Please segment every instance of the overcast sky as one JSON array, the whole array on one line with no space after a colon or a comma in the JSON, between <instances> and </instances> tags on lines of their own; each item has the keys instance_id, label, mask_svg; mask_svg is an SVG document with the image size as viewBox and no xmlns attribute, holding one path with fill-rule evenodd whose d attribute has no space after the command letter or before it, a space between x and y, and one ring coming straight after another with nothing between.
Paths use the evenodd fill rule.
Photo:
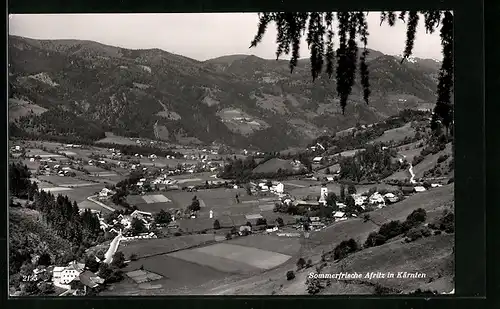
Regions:
<instances>
[{"instance_id":1,"label":"overcast sky","mask_svg":"<svg viewBox=\"0 0 500 309\"><path fill-rule=\"evenodd\" d=\"M38 39L77 39L97 41L104 44L133 49L157 48L199 60L205 60L225 55L236 54L253 54L262 58L270 59L275 58L276 44L276 32L274 24L270 25L261 43L255 48L249 49L250 43L256 33L258 20L257 13L209 13L205 14L194 13L190 14L39 14L9 15L9 34ZM386 25L379 26L381 15L377 12L371 12L368 16L369 30L368 47L392 55L401 54L404 49L406 34L406 25L400 21L393 28ZM439 30L431 35L426 33L421 17L417 32L413 55L417 57L442 60ZM310 57L305 39L301 47L301 58Z\"/></svg>"}]
</instances>

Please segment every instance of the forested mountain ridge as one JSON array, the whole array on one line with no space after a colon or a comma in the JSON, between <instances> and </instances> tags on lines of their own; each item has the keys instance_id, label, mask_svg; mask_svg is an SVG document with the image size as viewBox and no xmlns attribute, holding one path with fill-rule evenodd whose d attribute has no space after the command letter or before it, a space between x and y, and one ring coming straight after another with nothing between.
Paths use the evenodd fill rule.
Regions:
<instances>
[{"instance_id":1,"label":"forested mountain ridge","mask_svg":"<svg viewBox=\"0 0 500 309\"><path fill-rule=\"evenodd\" d=\"M144 137L182 143L191 142L209 143L215 141L232 146L274 151L293 146L305 145L316 137L360 124L377 122L404 109L428 108L435 100L437 69L433 69L428 59L401 63L398 58L372 50L368 59L371 93L370 105L363 104L361 87L356 83L344 116L342 115L336 91L336 82L324 75L312 82L308 60L300 60L292 75L286 60L274 61L246 55L229 55L202 62L158 49L132 50L104 45L96 42L73 40L35 40L9 35L9 107L21 102L24 108L39 107L40 113L28 113L11 121L16 128L35 133L85 135L85 130L68 130L62 122L74 118L72 122L83 128L88 126L91 139L98 139L108 130L120 135ZM419 61L427 64L417 65Z\"/></svg>"}]
</instances>

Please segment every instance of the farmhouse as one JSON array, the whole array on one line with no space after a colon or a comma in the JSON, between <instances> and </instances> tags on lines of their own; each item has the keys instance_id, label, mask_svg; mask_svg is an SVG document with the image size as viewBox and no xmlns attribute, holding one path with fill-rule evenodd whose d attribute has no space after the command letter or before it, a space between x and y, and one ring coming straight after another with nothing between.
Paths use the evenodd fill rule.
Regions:
<instances>
[{"instance_id":1,"label":"farmhouse","mask_svg":"<svg viewBox=\"0 0 500 309\"><path fill-rule=\"evenodd\" d=\"M266 229L266 233L270 233L278 231L278 227L274 226L276 227L268 228Z\"/></svg>"},{"instance_id":2,"label":"farmhouse","mask_svg":"<svg viewBox=\"0 0 500 309\"><path fill-rule=\"evenodd\" d=\"M369 199L369 203L372 204L384 204L385 202L384 198L380 193L376 192L370 196Z\"/></svg>"},{"instance_id":3,"label":"farmhouse","mask_svg":"<svg viewBox=\"0 0 500 309\"><path fill-rule=\"evenodd\" d=\"M70 282L72 281L80 275L84 271L85 264L78 263L74 261L69 263L68 267L54 267L52 279L55 286L60 287L66 289L71 289Z\"/></svg>"},{"instance_id":4,"label":"farmhouse","mask_svg":"<svg viewBox=\"0 0 500 309\"><path fill-rule=\"evenodd\" d=\"M252 229L250 226L244 225L242 226L240 226L239 230L239 234L241 235L245 233L251 233Z\"/></svg>"},{"instance_id":5,"label":"farmhouse","mask_svg":"<svg viewBox=\"0 0 500 309\"><path fill-rule=\"evenodd\" d=\"M394 203L398 201L398 197L396 196L392 193L388 193L384 195L384 198L388 199L391 203Z\"/></svg>"},{"instance_id":6,"label":"farmhouse","mask_svg":"<svg viewBox=\"0 0 500 309\"><path fill-rule=\"evenodd\" d=\"M325 225L324 223L317 221L313 222L311 222L311 226L316 229L320 229L324 227Z\"/></svg>"},{"instance_id":7,"label":"farmhouse","mask_svg":"<svg viewBox=\"0 0 500 309\"><path fill-rule=\"evenodd\" d=\"M333 216L335 219L339 219L345 216L345 213L340 211L336 211L338 212L335 212Z\"/></svg>"},{"instance_id":8,"label":"farmhouse","mask_svg":"<svg viewBox=\"0 0 500 309\"><path fill-rule=\"evenodd\" d=\"M324 157L314 157L313 159L313 163L314 163L318 164L322 162L323 158Z\"/></svg>"},{"instance_id":9,"label":"farmhouse","mask_svg":"<svg viewBox=\"0 0 500 309\"><path fill-rule=\"evenodd\" d=\"M367 199L367 197L360 194L355 194L351 196L353 197L355 201L355 205L358 206L363 206Z\"/></svg>"},{"instance_id":10,"label":"farmhouse","mask_svg":"<svg viewBox=\"0 0 500 309\"><path fill-rule=\"evenodd\" d=\"M99 193L99 197L107 197L112 195L116 193L114 191L107 188L103 188Z\"/></svg>"},{"instance_id":11,"label":"farmhouse","mask_svg":"<svg viewBox=\"0 0 500 309\"><path fill-rule=\"evenodd\" d=\"M418 192L422 192L426 191L425 187L421 186L418 186L414 187L415 191Z\"/></svg>"},{"instance_id":12,"label":"farmhouse","mask_svg":"<svg viewBox=\"0 0 500 309\"><path fill-rule=\"evenodd\" d=\"M346 204L339 202L337 202L336 204L340 210L341 209L342 209L346 207Z\"/></svg>"}]
</instances>

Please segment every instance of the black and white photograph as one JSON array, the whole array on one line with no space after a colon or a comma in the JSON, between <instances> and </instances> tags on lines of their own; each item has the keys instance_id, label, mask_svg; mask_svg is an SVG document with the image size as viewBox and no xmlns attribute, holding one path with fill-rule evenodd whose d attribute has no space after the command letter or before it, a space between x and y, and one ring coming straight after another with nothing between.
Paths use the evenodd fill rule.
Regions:
<instances>
[{"instance_id":1,"label":"black and white photograph","mask_svg":"<svg viewBox=\"0 0 500 309\"><path fill-rule=\"evenodd\" d=\"M8 279L10 296L91 297L191 295L431 295L455 294L454 117L453 11L426 11L92 14L11 14L8 18Z\"/></svg>"}]
</instances>

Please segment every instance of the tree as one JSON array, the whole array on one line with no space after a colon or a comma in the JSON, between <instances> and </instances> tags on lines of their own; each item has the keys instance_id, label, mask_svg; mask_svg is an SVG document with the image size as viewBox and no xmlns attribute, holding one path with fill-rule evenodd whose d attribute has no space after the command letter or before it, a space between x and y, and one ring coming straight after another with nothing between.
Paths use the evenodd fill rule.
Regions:
<instances>
[{"instance_id":1,"label":"tree","mask_svg":"<svg viewBox=\"0 0 500 309\"><path fill-rule=\"evenodd\" d=\"M147 230L142 220L136 219L138 218L133 218L132 222L131 223L131 229L133 234L135 235L146 232Z\"/></svg>"},{"instance_id":2,"label":"tree","mask_svg":"<svg viewBox=\"0 0 500 309\"><path fill-rule=\"evenodd\" d=\"M171 219L171 214L162 209L161 209L159 213L156 213L154 217L154 221L159 224L167 224L171 222L172 218Z\"/></svg>"},{"instance_id":3,"label":"tree","mask_svg":"<svg viewBox=\"0 0 500 309\"><path fill-rule=\"evenodd\" d=\"M312 260L310 259L308 259L306 263L305 267L308 268L312 266Z\"/></svg>"},{"instance_id":4,"label":"tree","mask_svg":"<svg viewBox=\"0 0 500 309\"><path fill-rule=\"evenodd\" d=\"M360 246L355 240L351 238L351 239L343 241L338 245L334 248L334 259L336 260L341 259L352 253L353 253L359 250Z\"/></svg>"},{"instance_id":5,"label":"tree","mask_svg":"<svg viewBox=\"0 0 500 309\"><path fill-rule=\"evenodd\" d=\"M101 264L99 267L99 276L106 281L108 281L111 276L113 271L109 265L105 263L101 263Z\"/></svg>"},{"instance_id":6,"label":"tree","mask_svg":"<svg viewBox=\"0 0 500 309\"><path fill-rule=\"evenodd\" d=\"M267 226L267 220L264 218L258 218L256 222L256 224L257 226L262 225Z\"/></svg>"},{"instance_id":7,"label":"tree","mask_svg":"<svg viewBox=\"0 0 500 309\"><path fill-rule=\"evenodd\" d=\"M403 232L403 226L400 221L394 220L380 226L379 231L378 233L382 235L387 239L390 239L395 237L399 235Z\"/></svg>"},{"instance_id":8,"label":"tree","mask_svg":"<svg viewBox=\"0 0 500 309\"><path fill-rule=\"evenodd\" d=\"M113 268L111 269L111 273L110 275L106 281L109 283L118 282L122 280L124 276L123 275L123 271L119 269L115 268Z\"/></svg>"},{"instance_id":9,"label":"tree","mask_svg":"<svg viewBox=\"0 0 500 309\"><path fill-rule=\"evenodd\" d=\"M419 208L415 210L407 217L406 222L407 222L409 227L413 227L421 223L425 222L426 218L426 212L423 208Z\"/></svg>"},{"instance_id":10,"label":"tree","mask_svg":"<svg viewBox=\"0 0 500 309\"><path fill-rule=\"evenodd\" d=\"M252 227L252 226L251 222L247 221L245 225L250 227L251 229Z\"/></svg>"},{"instance_id":11,"label":"tree","mask_svg":"<svg viewBox=\"0 0 500 309\"><path fill-rule=\"evenodd\" d=\"M289 270L288 272L287 270L286 277L288 281L295 279L293 278L295 278L295 274L294 274L293 270Z\"/></svg>"},{"instance_id":12,"label":"tree","mask_svg":"<svg viewBox=\"0 0 500 309\"><path fill-rule=\"evenodd\" d=\"M85 259L85 267L89 269L92 272L97 272L99 269L99 264L96 260L92 255L87 255Z\"/></svg>"},{"instance_id":13,"label":"tree","mask_svg":"<svg viewBox=\"0 0 500 309\"><path fill-rule=\"evenodd\" d=\"M303 267L307 264L306 263L305 259L301 257L302 258L299 258L296 264L296 265L299 270L303 268L305 268Z\"/></svg>"},{"instance_id":14,"label":"tree","mask_svg":"<svg viewBox=\"0 0 500 309\"><path fill-rule=\"evenodd\" d=\"M42 253L39 258L38 261L38 265L47 266L51 265L51 258L49 254L47 253Z\"/></svg>"},{"instance_id":15,"label":"tree","mask_svg":"<svg viewBox=\"0 0 500 309\"><path fill-rule=\"evenodd\" d=\"M237 234L237 230L235 226L234 225L231 229L230 233L233 234Z\"/></svg>"},{"instance_id":16,"label":"tree","mask_svg":"<svg viewBox=\"0 0 500 309\"><path fill-rule=\"evenodd\" d=\"M192 200L191 205L187 208L190 210L194 212L199 211L201 209L199 200L198 200L196 196L194 196Z\"/></svg>"},{"instance_id":17,"label":"tree","mask_svg":"<svg viewBox=\"0 0 500 309\"><path fill-rule=\"evenodd\" d=\"M101 250L100 250L96 253L96 257L101 261L103 261L105 258L105 253Z\"/></svg>"},{"instance_id":18,"label":"tree","mask_svg":"<svg viewBox=\"0 0 500 309\"><path fill-rule=\"evenodd\" d=\"M277 223L279 227L283 227L284 226L284 222L282 218L280 217L279 216L276 220Z\"/></svg>"},{"instance_id":19,"label":"tree","mask_svg":"<svg viewBox=\"0 0 500 309\"><path fill-rule=\"evenodd\" d=\"M365 242L364 246L367 248L381 245L385 243L386 239L384 236L376 232L373 232L369 234Z\"/></svg>"},{"instance_id":20,"label":"tree","mask_svg":"<svg viewBox=\"0 0 500 309\"><path fill-rule=\"evenodd\" d=\"M53 283L49 282L41 282L39 286L40 293L44 294L45 295L51 294L55 292L55 289Z\"/></svg>"},{"instance_id":21,"label":"tree","mask_svg":"<svg viewBox=\"0 0 500 309\"><path fill-rule=\"evenodd\" d=\"M368 104L370 95L369 72L366 60L368 53L367 46L369 33L366 15L364 12L271 12L259 13L259 21L257 33L251 43L250 48L255 47L260 43L270 23L275 21L277 32L277 59L283 54L291 54L289 67L292 73L298 63L301 37L307 30L307 41L310 52L311 73L313 81L320 76L326 61L326 74L331 78L334 72L334 66L336 61L336 76L337 92L340 98L340 103L343 113L354 84L358 58L358 50L357 39L363 43L363 50L359 58L359 72L364 101ZM434 130L440 122L447 128L452 127L453 119L453 106L451 102L453 83L453 15L451 11L440 11L426 10L424 11L401 11L398 15L393 11L387 11L381 12L381 24L386 21L391 26L395 26L397 18L407 23L407 36L402 62L412 55L416 31L421 14L423 15L426 31L432 33L441 25L440 33L443 55L443 59L438 79L437 98L431 128ZM334 52L334 22L336 18L338 26L339 47Z\"/></svg>"},{"instance_id":22,"label":"tree","mask_svg":"<svg viewBox=\"0 0 500 309\"><path fill-rule=\"evenodd\" d=\"M131 262L132 261L136 261L138 258L136 254L131 254L130 257Z\"/></svg>"},{"instance_id":23,"label":"tree","mask_svg":"<svg viewBox=\"0 0 500 309\"><path fill-rule=\"evenodd\" d=\"M233 238L232 237L231 233L227 233L225 237L227 239L225 240L229 240Z\"/></svg>"},{"instance_id":24,"label":"tree","mask_svg":"<svg viewBox=\"0 0 500 309\"><path fill-rule=\"evenodd\" d=\"M306 280L307 292L312 295L318 294L318 293L324 288L319 278L309 278L309 276Z\"/></svg>"},{"instance_id":25,"label":"tree","mask_svg":"<svg viewBox=\"0 0 500 309\"><path fill-rule=\"evenodd\" d=\"M351 214L357 213L356 212L356 208L355 201L353 197L349 195L350 196L347 196L345 201L346 203L346 213Z\"/></svg>"},{"instance_id":26,"label":"tree","mask_svg":"<svg viewBox=\"0 0 500 309\"><path fill-rule=\"evenodd\" d=\"M123 253L124 252L118 251L113 255L112 264L112 266L114 266L118 268L122 268L126 265L125 262L125 257Z\"/></svg>"},{"instance_id":27,"label":"tree","mask_svg":"<svg viewBox=\"0 0 500 309\"><path fill-rule=\"evenodd\" d=\"M213 224L214 229L216 229L216 230L221 228L219 220L216 219Z\"/></svg>"},{"instance_id":28,"label":"tree","mask_svg":"<svg viewBox=\"0 0 500 309\"><path fill-rule=\"evenodd\" d=\"M37 282L30 281L29 282L25 282L22 287L22 293L26 295L35 295L39 293L40 291L36 283Z\"/></svg>"},{"instance_id":29,"label":"tree","mask_svg":"<svg viewBox=\"0 0 500 309\"><path fill-rule=\"evenodd\" d=\"M353 195L351 194L356 194L357 190L356 192L356 187L352 184L351 183L348 187L348 194Z\"/></svg>"},{"instance_id":30,"label":"tree","mask_svg":"<svg viewBox=\"0 0 500 309\"><path fill-rule=\"evenodd\" d=\"M341 201L345 201L346 196L345 191L345 185L343 184L341 184L340 191L340 199Z\"/></svg>"}]
</instances>

